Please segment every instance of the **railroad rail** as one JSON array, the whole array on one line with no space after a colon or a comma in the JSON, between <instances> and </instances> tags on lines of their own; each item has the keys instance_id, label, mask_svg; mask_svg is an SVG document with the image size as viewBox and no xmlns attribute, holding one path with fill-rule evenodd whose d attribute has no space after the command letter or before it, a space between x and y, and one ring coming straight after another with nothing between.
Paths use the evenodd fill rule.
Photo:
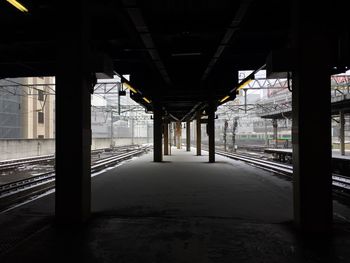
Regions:
<instances>
[{"instance_id":1,"label":"railroad rail","mask_svg":"<svg viewBox=\"0 0 350 263\"><path fill-rule=\"evenodd\" d=\"M51 171L27 178L23 180L20 180L5 184L0 185L0 210L3 210L15 203L20 202L34 195L37 195L44 192L54 188L55 179L55 175L54 171ZM91 167L91 173L95 173L100 171L106 168L114 165L122 161L133 157L141 154L149 150L151 148L149 146L145 146L125 153L119 153L116 155L99 160L94 163Z\"/></svg>"},{"instance_id":2,"label":"railroad rail","mask_svg":"<svg viewBox=\"0 0 350 263\"><path fill-rule=\"evenodd\" d=\"M35 164L36 163L49 162L54 161L55 157L52 153L51 155L44 155L25 158L15 159L0 161L0 170L5 170L15 168L21 165ZM123 145L125 146L120 146L112 148L105 148L91 151L91 154L97 154L109 151L128 151L136 149L140 147L139 145Z\"/></svg>"},{"instance_id":3,"label":"railroad rail","mask_svg":"<svg viewBox=\"0 0 350 263\"><path fill-rule=\"evenodd\" d=\"M267 170L292 177L293 173L293 168L291 165L279 163L271 161L263 160L262 159L249 156L241 154L231 153L225 152L220 150L216 150L216 154L218 154L230 158L246 162ZM345 176L333 173L332 178L332 184L335 189L342 191L346 191L348 195L350 192L350 177Z\"/></svg>"},{"instance_id":4,"label":"railroad rail","mask_svg":"<svg viewBox=\"0 0 350 263\"><path fill-rule=\"evenodd\" d=\"M46 161L48 162L53 160L54 159L54 155L41 155L43 156L38 156L34 157L17 159L2 161L0 161L0 170L3 170L15 168L19 166L19 165L30 164L38 163Z\"/></svg>"}]
</instances>

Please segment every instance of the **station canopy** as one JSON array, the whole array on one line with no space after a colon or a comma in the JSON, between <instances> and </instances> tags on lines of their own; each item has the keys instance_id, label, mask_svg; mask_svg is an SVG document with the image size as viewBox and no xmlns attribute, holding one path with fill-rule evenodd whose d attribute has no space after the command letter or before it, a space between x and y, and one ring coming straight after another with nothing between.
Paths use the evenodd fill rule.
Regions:
<instances>
[{"instance_id":1,"label":"station canopy","mask_svg":"<svg viewBox=\"0 0 350 263\"><path fill-rule=\"evenodd\" d=\"M130 0L91 0L89 7L89 31L91 38L91 50L112 60L114 72L119 75L130 74L130 85L141 94L133 94L135 100L151 108L154 101L160 101L165 112L174 119L187 120L193 117L196 110L204 107L210 101L218 102L238 85L238 70L256 70L266 63L266 58L271 51L286 47L290 30L291 1L269 0L171 0L150 0L146 1ZM55 76L57 37L55 32L57 24L65 23L65 13L58 13L52 1L36 0L38 1L19 0L28 11L17 9L6 1L1 1L0 6L1 39L0 48L0 73L2 78L30 76ZM67 1L67 11L71 7ZM233 93L229 99L234 99Z\"/></svg>"}]
</instances>

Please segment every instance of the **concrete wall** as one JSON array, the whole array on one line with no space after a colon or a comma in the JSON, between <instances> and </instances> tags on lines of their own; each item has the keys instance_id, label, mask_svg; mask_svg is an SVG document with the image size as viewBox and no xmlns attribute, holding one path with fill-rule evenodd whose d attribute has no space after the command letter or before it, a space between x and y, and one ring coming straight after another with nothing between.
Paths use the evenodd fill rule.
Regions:
<instances>
[{"instance_id":1,"label":"concrete wall","mask_svg":"<svg viewBox=\"0 0 350 263\"><path fill-rule=\"evenodd\" d=\"M51 139L4 139L0 141L0 160L16 159L34 156L43 155L53 154L55 147L55 140Z\"/></svg>"},{"instance_id":2,"label":"concrete wall","mask_svg":"<svg viewBox=\"0 0 350 263\"><path fill-rule=\"evenodd\" d=\"M45 155L54 154L55 150L55 139L0 139L0 160L18 159L20 158L31 157L41 155ZM91 149L94 150L98 149L109 148L111 143L110 139L100 138L92 138L92 145ZM128 145L132 144L131 138L122 138L118 139L115 139L115 146ZM147 138L134 138L134 144L143 144L147 143Z\"/></svg>"}]
</instances>

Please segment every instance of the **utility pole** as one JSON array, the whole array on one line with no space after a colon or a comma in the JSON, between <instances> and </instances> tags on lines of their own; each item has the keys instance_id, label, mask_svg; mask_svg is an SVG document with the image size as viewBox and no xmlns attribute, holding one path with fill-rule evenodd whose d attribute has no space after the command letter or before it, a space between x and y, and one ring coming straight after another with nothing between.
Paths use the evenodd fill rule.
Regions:
<instances>
[{"instance_id":1,"label":"utility pole","mask_svg":"<svg viewBox=\"0 0 350 263\"><path fill-rule=\"evenodd\" d=\"M147 128L147 136L146 134L147 138L147 143L149 143L149 125L148 121L146 122Z\"/></svg>"},{"instance_id":2,"label":"utility pole","mask_svg":"<svg viewBox=\"0 0 350 263\"><path fill-rule=\"evenodd\" d=\"M238 124L238 117L234 117L233 121L232 134L232 152L236 152L236 132Z\"/></svg>"},{"instance_id":3,"label":"utility pole","mask_svg":"<svg viewBox=\"0 0 350 263\"><path fill-rule=\"evenodd\" d=\"M277 119L272 119L273 133L274 138L275 142L275 148L278 148L278 124Z\"/></svg>"},{"instance_id":4,"label":"utility pole","mask_svg":"<svg viewBox=\"0 0 350 263\"><path fill-rule=\"evenodd\" d=\"M121 90L120 89L120 85L118 85L118 115L122 114L121 113L120 96L120 92Z\"/></svg>"},{"instance_id":5,"label":"utility pole","mask_svg":"<svg viewBox=\"0 0 350 263\"><path fill-rule=\"evenodd\" d=\"M247 112L247 92L248 90L247 89L243 89L244 91L244 108L246 114Z\"/></svg>"},{"instance_id":6,"label":"utility pole","mask_svg":"<svg viewBox=\"0 0 350 263\"><path fill-rule=\"evenodd\" d=\"M110 135L111 133L111 137L110 148L114 149L113 148L114 146L113 135L113 112L112 108L110 109L111 117L110 115L111 121L111 131Z\"/></svg>"},{"instance_id":7,"label":"utility pole","mask_svg":"<svg viewBox=\"0 0 350 263\"><path fill-rule=\"evenodd\" d=\"M266 119L264 119L265 133L265 146L269 147L267 146L269 146L269 142L267 128L267 123Z\"/></svg>"},{"instance_id":8,"label":"utility pole","mask_svg":"<svg viewBox=\"0 0 350 263\"><path fill-rule=\"evenodd\" d=\"M131 132L132 138L131 143L133 146L134 142L134 118L132 118L131 121Z\"/></svg>"}]
</instances>

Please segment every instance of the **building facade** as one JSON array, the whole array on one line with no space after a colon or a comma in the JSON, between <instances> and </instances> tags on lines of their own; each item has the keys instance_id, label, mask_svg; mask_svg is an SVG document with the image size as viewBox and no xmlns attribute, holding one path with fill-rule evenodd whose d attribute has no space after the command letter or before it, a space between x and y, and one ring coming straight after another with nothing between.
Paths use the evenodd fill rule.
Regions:
<instances>
[{"instance_id":1,"label":"building facade","mask_svg":"<svg viewBox=\"0 0 350 263\"><path fill-rule=\"evenodd\" d=\"M8 139L21 138L22 131L21 120L21 108L22 90L15 87L7 86L9 84L4 80L0 80L0 87L1 85L0 92L0 139Z\"/></svg>"},{"instance_id":2,"label":"building facade","mask_svg":"<svg viewBox=\"0 0 350 263\"><path fill-rule=\"evenodd\" d=\"M55 132L54 133L55 114L54 97L55 89L53 77L32 77L28 78L5 79L0 81L0 139L38 139L54 138Z\"/></svg>"},{"instance_id":3,"label":"building facade","mask_svg":"<svg viewBox=\"0 0 350 263\"><path fill-rule=\"evenodd\" d=\"M33 139L37 138L41 139L54 138L55 109L54 104L54 93L55 89L53 77L32 77L28 78L22 79L23 89L27 96L22 96L21 116L22 138Z\"/></svg>"}]
</instances>

